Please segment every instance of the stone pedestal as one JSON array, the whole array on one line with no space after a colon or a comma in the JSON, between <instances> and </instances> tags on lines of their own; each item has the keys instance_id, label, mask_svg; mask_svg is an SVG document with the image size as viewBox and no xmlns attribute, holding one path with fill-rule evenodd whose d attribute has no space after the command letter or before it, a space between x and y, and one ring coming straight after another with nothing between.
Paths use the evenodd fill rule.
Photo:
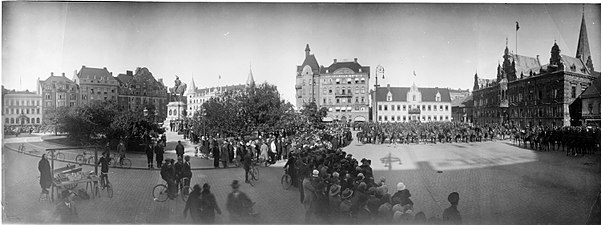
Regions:
<instances>
[{"instance_id":1,"label":"stone pedestal","mask_svg":"<svg viewBox=\"0 0 601 225\"><path fill-rule=\"evenodd\" d=\"M168 103L167 108L167 116L164 125L167 129L167 131L172 131L177 131L176 127L179 127L179 124L183 122L184 116L182 113L186 108L186 104L183 102L179 101L177 102L172 102ZM175 128L172 130L172 124Z\"/></svg>"}]
</instances>

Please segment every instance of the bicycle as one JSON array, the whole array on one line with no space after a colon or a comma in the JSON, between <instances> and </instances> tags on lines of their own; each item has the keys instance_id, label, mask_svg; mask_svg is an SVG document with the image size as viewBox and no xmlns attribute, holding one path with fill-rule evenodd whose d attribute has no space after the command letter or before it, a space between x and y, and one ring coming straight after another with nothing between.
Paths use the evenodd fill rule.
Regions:
<instances>
[{"instance_id":1,"label":"bicycle","mask_svg":"<svg viewBox=\"0 0 601 225\"><path fill-rule=\"evenodd\" d=\"M94 156L86 151L82 151L84 152L79 154L75 157L75 162L79 163L79 165L86 164L93 164L94 160Z\"/></svg>"},{"instance_id":2,"label":"bicycle","mask_svg":"<svg viewBox=\"0 0 601 225\"><path fill-rule=\"evenodd\" d=\"M161 183L162 184L158 184L153 187L153 197L154 201L163 202L167 200L169 196L168 193L168 186L167 184ZM187 199L190 193L190 189L189 185L180 185L176 183L179 187L180 194L182 198L182 200L187 201ZM189 178L185 177L180 180L181 184L185 184L187 183L183 183Z\"/></svg>"},{"instance_id":3,"label":"bicycle","mask_svg":"<svg viewBox=\"0 0 601 225\"><path fill-rule=\"evenodd\" d=\"M110 198L114 197L113 196L113 189L112 185L110 181L108 181L108 175L110 173L105 173L101 172L100 182L100 186L101 187L96 186L96 195L100 197L100 193L99 189L100 187L104 190L105 188L107 191L107 196ZM107 180L108 182L105 185L104 180L106 180L102 178L102 175L106 175L107 176Z\"/></svg>"},{"instance_id":4,"label":"bicycle","mask_svg":"<svg viewBox=\"0 0 601 225\"><path fill-rule=\"evenodd\" d=\"M64 161L65 157L66 156L62 153L58 152L59 153L51 154L50 153L50 158L56 160Z\"/></svg>"},{"instance_id":5,"label":"bicycle","mask_svg":"<svg viewBox=\"0 0 601 225\"><path fill-rule=\"evenodd\" d=\"M285 190L287 190L291 187L292 183L292 179L290 175L288 173L288 168L284 169L284 174L281 178L281 182L282 186Z\"/></svg>"},{"instance_id":6,"label":"bicycle","mask_svg":"<svg viewBox=\"0 0 601 225\"><path fill-rule=\"evenodd\" d=\"M258 181L259 179L259 171L256 165L258 164L257 160L253 160L251 164L251 166L248 172L248 177L250 177L249 181L251 186L254 186L252 182L253 181Z\"/></svg>"},{"instance_id":7,"label":"bicycle","mask_svg":"<svg viewBox=\"0 0 601 225\"><path fill-rule=\"evenodd\" d=\"M132 163L130 159L123 157L123 159L122 159L119 157L114 157L108 164L113 166L113 168L119 167L118 166L122 168L131 168Z\"/></svg>"}]
</instances>

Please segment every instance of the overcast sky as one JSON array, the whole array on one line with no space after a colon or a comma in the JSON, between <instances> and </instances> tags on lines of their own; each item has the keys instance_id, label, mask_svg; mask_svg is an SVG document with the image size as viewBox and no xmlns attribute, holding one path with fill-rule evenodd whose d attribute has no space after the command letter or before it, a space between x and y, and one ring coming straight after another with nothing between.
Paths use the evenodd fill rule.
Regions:
<instances>
[{"instance_id":1,"label":"overcast sky","mask_svg":"<svg viewBox=\"0 0 601 225\"><path fill-rule=\"evenodd\" d=\"M539 55L543 64L548 63L552 46L555 39L563 54L575 56L583 8L582 4L524 5L486 4L359 4L191 3L125 3L121 2L77 3L3 2L2 27L2 83L9 89L36 89L36 79L47 79L51 72L58 74L65 72L70 79L82 65L99 68L106 67L115 75L140 67L147 67L156 78L162 78L170 88L177 74L183 82L190 84L193 76L197 87L245 83L251 64L255 80L259 83L265 81L277 85L284 98L294 104L296 66L303 62L305 45L309 44L320 65L328 66L336 59L358 58L360 65L371 66L372 78L377 65L385 67L385 79L380 83L395 86L409 86L413 70L417 74L416 81L417 86L471 89L473 85L473 75L477 71L480 77L491 78L496 77L496 67L502 56L507 37L510 50L515 51L516 43L515 22L519 21L517 54L535 57ZM584 5L585 18L593 61L598 71L601 67L601 22L599 5Z\"/></svg>"}]
</instances>

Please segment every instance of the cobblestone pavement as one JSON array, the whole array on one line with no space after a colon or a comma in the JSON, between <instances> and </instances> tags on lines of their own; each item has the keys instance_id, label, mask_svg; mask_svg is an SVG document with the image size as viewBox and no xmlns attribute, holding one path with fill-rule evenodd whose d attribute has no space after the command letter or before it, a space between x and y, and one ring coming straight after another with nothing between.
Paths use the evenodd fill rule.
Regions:
<instances>
[{"instance_id":1,"label":"cobblestone pavement","mask_svg":"<svg viewBox=\"0 0 601 225\"><path fill-rule=\"evenodd\" d=\"M441 217L442 211L449 205L445 197L454 190L460 193L459 209L466 224L539 224L543 223L566 224L584 224L600 189L601 179L599 172L599 156L567 157L560 152L536 152L516 147L505 141L481 143L400 145L364 145L354 142L345 149L359 159L364 157L372 159L375 177L386 176L390 192L394 192L397 181L403 181L412 194L416 212L423 211L427 217ZM189 223L190 219L181 219L184 203L181 198L164 202L154 202L151 195L152 187L162 182L158 170L128 170L111 168L110 180L114 185L114 198L107 198L104 192L100 198L78 201L81 223ZM39 158L3 149L3 201L5 222L43 223L50 221L53 204L38 204L39 188L37 165ZM260 223L304 223L304 212L297 189L283 190L279 182L282 172L283 161L269 168L261 167L260 180L252 187L244 183L241 188L257 203L256 210L261 212ZM230 223L225 208L226 195L231 189L229 185L233 179L244 180L242 168L194 171L192 183L210 183L224 214L217 216L217 223ZM84 170L93 170L91 166L84 166Z\"/></svg>"}]
</instances>

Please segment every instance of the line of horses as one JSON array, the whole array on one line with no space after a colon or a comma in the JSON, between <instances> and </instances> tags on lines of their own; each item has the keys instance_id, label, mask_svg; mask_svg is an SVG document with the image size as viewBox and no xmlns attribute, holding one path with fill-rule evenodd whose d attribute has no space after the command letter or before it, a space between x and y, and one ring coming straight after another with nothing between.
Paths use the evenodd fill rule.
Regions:
<instances>
[{"instance_id":1,"label":"line of horses","mask_svg":"<svg viewBox=\"0 0 601 225\"><path fill-rule=\"evenodd\" d=\"M566 127L565 128L551 129L530 129L514 130L512 136L512 142L517 145L532 149L538 151L550 151L561 150L566 152L566 155L579 155L592 154L601 148L601 130L598 128Z\"/></svg>"}]
</instances>

